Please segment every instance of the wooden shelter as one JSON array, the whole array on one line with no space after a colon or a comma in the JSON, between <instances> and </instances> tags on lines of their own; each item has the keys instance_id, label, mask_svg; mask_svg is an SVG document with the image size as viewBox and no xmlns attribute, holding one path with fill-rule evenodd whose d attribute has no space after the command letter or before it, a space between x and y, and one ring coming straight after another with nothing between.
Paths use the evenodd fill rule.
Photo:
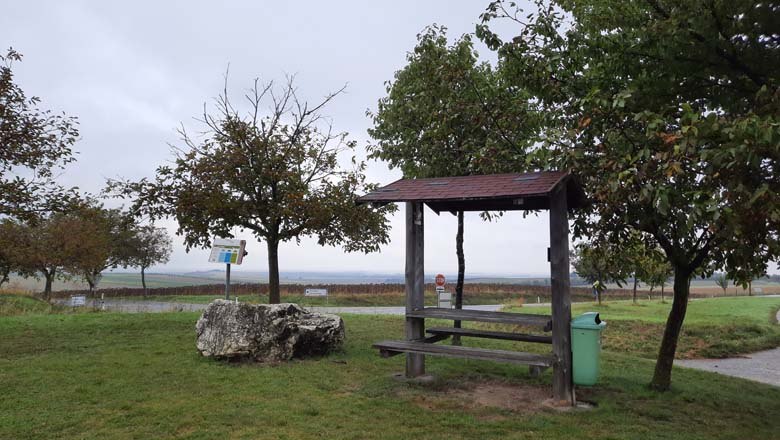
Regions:
<instances>
[{"instance_id":1,"label":"wooden shelter","mask_svg":"<svg viewBox=\"0 0 780 440\"><path fill-rule=\"evenodd\" d=\"M583 206L584 197L582 189L571 175L565 172L546 171L532 173L487 175L418 179L402 179L380 188L359 198L358 202L382 205L389 203L406 202L406 308L405 341L379 341L374 346L385 357L406 353L406 377L413 378L425 374L425 355L479 359L526 364L534 371L553 367L553 395L556 400L575 402L572 369L570 330L571 315L569 266L568 211ZM424 204L435 212L543 210L550 210L550 247L547 251L551 268L552 316L424 307ZM550 355L434 344L453 335L543 343L553 345ZM541 334L529 334L460 328L429 328L426 335L425 320L431 318L458 321L475 321L510 324L536 328Z\"/></svg>"}]
</instances>

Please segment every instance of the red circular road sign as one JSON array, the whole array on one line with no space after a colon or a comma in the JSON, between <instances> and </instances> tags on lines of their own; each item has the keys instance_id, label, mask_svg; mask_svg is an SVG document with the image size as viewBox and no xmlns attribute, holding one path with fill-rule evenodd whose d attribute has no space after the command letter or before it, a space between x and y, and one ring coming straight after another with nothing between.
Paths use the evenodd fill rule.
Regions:
<instances>
[{"instance_id":1,"label":"red circular road sign","mask_svg":"<svg viewBox=\"0 0 780 440\"><path fill-rule=\"evenodd\" d=\"M442 274L437 274L435 277L435 285L438 287L443 287L445 284L446 280L444 275Z\"/></svg>"}]
</instances>

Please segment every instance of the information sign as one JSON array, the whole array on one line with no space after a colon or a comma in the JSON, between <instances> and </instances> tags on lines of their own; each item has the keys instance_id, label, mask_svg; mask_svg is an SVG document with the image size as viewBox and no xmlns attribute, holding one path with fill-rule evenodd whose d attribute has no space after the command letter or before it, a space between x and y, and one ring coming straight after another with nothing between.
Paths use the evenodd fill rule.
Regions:
<instances>
[{"instance_id":1,"label":"information sign","mask_svg":"<svg viewBox=\"0 0 780 440\"><path fill-rule=\"evenodd\" d=\"M452 296L451 292L446 292L441 290L437 292L438 294L438 307L443 308L452 309Z\"/></svg>"},{"instance_id":2,"label":"information sign","mask_svg":"<svg viewBox=\"0 0 780 440\"><path fill-rule=\"evenodd\" d=\"M215 238L213 241L209 262L240 265L245 254L246 240Z\"/></svg>"},{"instance_id":3,"label":"information sign","mask_svg":"<svg viewBox=\"0 0 780 440\"><path fill-rule=\"evenodd\" d=\"M305 289L304 295L308 297L326 297L328 294L327 289L319 288L309 288Z\"/></svg>"}]
</instances>

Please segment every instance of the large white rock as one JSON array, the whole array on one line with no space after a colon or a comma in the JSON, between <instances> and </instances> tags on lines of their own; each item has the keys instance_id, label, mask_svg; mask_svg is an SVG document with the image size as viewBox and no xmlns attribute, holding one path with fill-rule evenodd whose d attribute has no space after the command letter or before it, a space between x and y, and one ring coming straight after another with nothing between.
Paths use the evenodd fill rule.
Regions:
<instances>
[{"instance_id":1,"label":"large white rock","mask_svg":"<svg viewBox=\"0 0 780 440\"><path fill-rule=\"evenodd\" d=\"M226 300L215 300L206 309L196 324L197 348L203 356L225 359L249 359L265 362L275 362L304 357L324 355L342 347L345 337L344 323L339 316L330 314L318 314L310 313L296 304L288 303L269 305L241 303L237 304Z\"/></svg>"}]
</instances>

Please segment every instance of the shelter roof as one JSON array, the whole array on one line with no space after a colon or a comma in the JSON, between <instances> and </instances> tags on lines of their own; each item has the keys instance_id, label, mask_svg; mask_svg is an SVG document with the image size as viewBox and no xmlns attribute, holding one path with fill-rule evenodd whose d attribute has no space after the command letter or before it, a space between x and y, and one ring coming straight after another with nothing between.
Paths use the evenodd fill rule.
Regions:
<instances>
[{"instance_id":1,"label":"shelter roof","mask_svg":"<svg viewBox=\"0 0 780 440\"><path fill-rule=\"evenodd\" d=\"M436 212L447 211L536 210L549 208L550 195L561 185L566 185L569 210L583 206L585 202L584 192L579 184L571 174L561 171L542 171L540 172L478 175L436 178L401 179L378 189L359 198L358 203L385 204L395 202L424 202Z\"/></svg>"}]
</instances>

